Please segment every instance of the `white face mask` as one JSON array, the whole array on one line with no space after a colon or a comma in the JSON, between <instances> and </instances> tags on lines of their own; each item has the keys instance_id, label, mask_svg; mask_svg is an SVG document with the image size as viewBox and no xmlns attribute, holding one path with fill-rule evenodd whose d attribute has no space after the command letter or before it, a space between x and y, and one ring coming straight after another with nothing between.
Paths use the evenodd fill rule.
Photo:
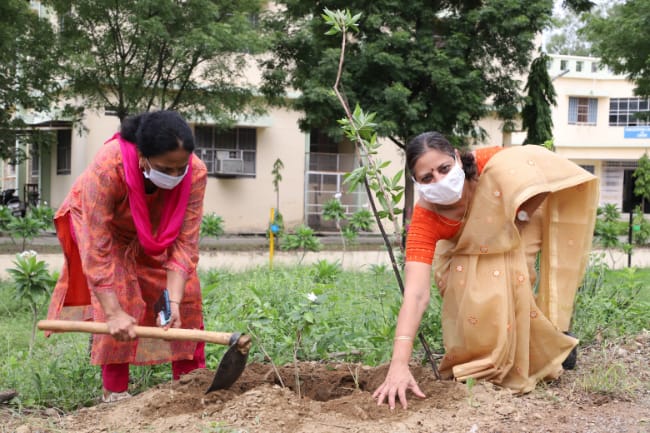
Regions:
<instances>
[{"instance_id":1,"label":"white face mask","mask_svg":"<svg viewBox=\"0 0 650 433\"><path fill-rule=\"evenodd\" d=\"M159 171L152 168L149 162L149 172L143 170L144 177L152 182L156 186L163 189L172 189L178 185L184 178L188 171L189 165L186 167L185 171L182 175L178 176L171 176Z\"/></svg>"},{"instance_id":2,"label":"white face mask","mask_svg":"<svg viewBox=\"0 0 650 433\"><path fill-rule=\"evenodd\" d=\"M428 184L422 184L415 182L416 188L422 198L427 201L435 204L446 205L456 203L462 196L465 177L465 173L459 164L454 164L454 166L444 178L437 182L433 182Z\"/></svg>"}]
</instances>

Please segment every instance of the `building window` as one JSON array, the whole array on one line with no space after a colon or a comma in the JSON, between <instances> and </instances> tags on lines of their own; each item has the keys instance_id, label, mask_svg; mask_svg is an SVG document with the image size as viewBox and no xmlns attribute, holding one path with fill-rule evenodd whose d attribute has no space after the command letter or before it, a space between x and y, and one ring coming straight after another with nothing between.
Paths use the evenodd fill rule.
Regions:
<instances>
[{"instance_id":1,"label":"building window","mask_svg":"<svg viewBox=\"0 0 650 433\"><path fill-rule=\"evenodd\" d=\"M591 65L591 72L594 73L598 72L600 70L600 66L598 62L592 62Z\"/></svg>"},{"instance_id":2,"label":"building window","mask_svg":"<svg viewBox=\"0 0 650 433\"><path fill-rule=\"evenodd\" d=\"M568 123L571 124L596 125L597 113L597 107L598 103L596 98L569 97L569 119Z\"/></svg>"},{"instance_id":3,"label":"building window","mask_svg":"<svg viewBox=\"0 0 650 433\"><path fill-rule=\"evenodd\" d=\"M583 61L576 61L576 72L582 72L583 68Z\"/></svg>"},{"instance_id":4,"label":"building window","mask_svg":"<svg viewBox=\"0 0 650 433\"><path fill-rule=\"evenodd\" d=\"M560 70L563 71L568 70L568 61L566 60L561 60L560 63Z\"/></svg>"},{"instance_id":5,"label":"building window","mask_svg":"<svg viewBox=\"0 0 650 433\"><path fill-rule=\"evenodd\" d=\"M219 176L254 176L256 172L256 128L236 128L225 130L219 130L213 126L203 125L195 126L196 147L195 152L206 164L208 174Z\"/></svg>"},{"instance_id":6,"label":"building window","mask_svg":"<svg viewBox=\"0 0 650 433\"><path fill-rule=\"evenodd\" d=\"M640 126L649 124L647 116L650 116L650 103L648 99L636 98L611 98L609 106L609 126ZM636 117L640 114L645 114L646 118L642 119Z\"/></svg>"},{"instance_id":7,"label":"building window","mask_svg":"<svg viewBox=\"0 0 650 433\"><path fill-rule=\"evenodd\" d=\"M2 185L2 189L16 189L16 166L7 161L3 161L3 172Z\"/></svg>"},{"instance_id":8,"label":"building window","mask_svg":"<svg viewBox=\"0 0 650 433\"><path fill-rule=\"evenodd\" d=\"M71 144L72 130L70 129L57 130L57 166L56 171L57 175L67 175L71 174Z\"/></svg>"},{"instance_id":9,"label":"building window","mask_svg":"<svg viewBox=\"0 0 650 433\"><path fill-rule=\"evenodd\" d=\"M32 144L30 147L29 170L30 178L28 183L38 183L40 178L40 153L38 147Z\"/></svg>"},{"instance_id":10,"label":"building window","mask_svg":"<svg viewBox=\"0 0 650 433\"><path fill-rule=\"evenodd\" d=\"M594 165L586 164L579 164L579 166L587 171L592 174L595 174L595 167Z\"/></svg>"}]
</instances>

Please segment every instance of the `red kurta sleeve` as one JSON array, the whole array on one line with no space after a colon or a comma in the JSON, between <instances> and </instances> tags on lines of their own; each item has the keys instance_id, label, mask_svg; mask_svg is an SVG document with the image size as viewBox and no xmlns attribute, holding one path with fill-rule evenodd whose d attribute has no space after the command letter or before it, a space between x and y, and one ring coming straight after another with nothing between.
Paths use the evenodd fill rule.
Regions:
<instances>
[{"instance_id":1,"label":"red kurta sleeve","mask_svg":"<svg viewBox=\"0 0 650 433\"><path fill-rule=\"evenodd\" d=\"M180 232L176 240L170 247L167 261L164 265L165 269L178 271L186 277L186 278L195 271L199 258L199 240L200 228L202 220L204 198L207 181L207 170L204 163L195 155L192 158L192 186L183 224Z\"/></svg>"},{"instance_id":2,"label":"red kurta sleeve","mask_svg":"<svg viewBox=\"0 0 650 433\"><path fill-rule=\"evenodd\" d=\"M119 163L119 150L116 146L106 145L101 148L97 156L76 185L71 194L79 195L71 207L71 216L77 243L84 272L88 283L89 289L97 293L112 291L115 269L115 262L113 258L113 234L110 229L117 202L127 198L126 187L123 179L119 174L116 168Z\"/></svg>"}]
</instances>

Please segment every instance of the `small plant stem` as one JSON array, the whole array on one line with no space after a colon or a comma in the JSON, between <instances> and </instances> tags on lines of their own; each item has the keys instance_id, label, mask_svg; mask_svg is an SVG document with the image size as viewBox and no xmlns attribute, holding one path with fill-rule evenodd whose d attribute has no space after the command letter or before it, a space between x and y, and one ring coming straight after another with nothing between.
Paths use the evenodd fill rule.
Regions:
<instances>
[{"instance_id":1,"label":"small plant stem","mask_svg":"<svg viewBox=\"0 0 650 433\"><path fill-rule=\"evenodd\" d=\"M32 311L32 329L30 342L28 356L30 359L31 357L34 344L37 326L38 318L38 312L37 307L33 304L31 304L30 307Z\"/></svg>"},{"instance_id":2,"label":"small plant stem","mask_svg":"<svg viewBox=\"0 0 650 433\"><path fill-rule=\"evenodd\" d=\"M349 364L345 364L348 369L354 381L356 390L360 389L358 377L359 377L359 367L358 363L355 367L355 371L353 372Z\"/></svg>"},{"instance_id":3,"label":"small plant stem","mask_svg":"<svg viewBox=\"0 0 650 433\"><path fill-rule=\"evenodd\" d=\"M300 330L297 330L296 335L296 341L294 345L294 351L293 355L294 359L295 383L296 387L296 392L299 400L301 399L300 376L299 372L299 368L297 354L298 349L300 345L301 339L301 334Z\"/></svg>"},{"instance_id":4,"label":"small plant stem","mask_svg":"<svg viewBox=\"0 0 650 433\"><path fill-rule=\"evenodd\" d=\"M342 244L343 252L342 250L341 265L343 267L346 250L346 246L345 237L343 233L340 223L340 221L337 217L336 221L336 225L337 229L338 229Z\"/></svg>"},{"instance_id":5,"label":"small plant stem","mask_svg":"<svg viewBox=\"0 0 650 433\"><path fill-rule=\"evenodd\" d=\"M264 348L259 339L256 335L252 330L250 326L247 326L250 335L256 340L256 346L259 347L265 356L270 362L273 370L280 383L281 387L285 388L282 378L276 366L271 357Z\"/></svg>"}]
</instances>

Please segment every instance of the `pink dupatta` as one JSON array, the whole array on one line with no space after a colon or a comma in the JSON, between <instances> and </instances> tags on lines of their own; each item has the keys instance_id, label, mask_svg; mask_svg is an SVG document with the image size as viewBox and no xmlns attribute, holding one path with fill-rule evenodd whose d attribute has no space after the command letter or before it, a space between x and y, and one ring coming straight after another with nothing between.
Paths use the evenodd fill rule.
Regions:
<instances>
[{"instance_id":1,"label":"pink dupatta","mask_svg":"<svg viewBox=\"0 0 650 433\"><path fill-rule=\"evenodd\" d=\"M140 168L135 144L124 139L117 132L111 139L118 139L122 155L130 207L138 238L146 254L151 255L161 254L166 248L174 242L179 235L184 218L191 190L192 178L192 153L188 162L188 170L186 175L179 185L172 189L162 191L164 203L157 236L152 235L152 227L145 198L144 179Z\"/></svg>"}]
</instances>

